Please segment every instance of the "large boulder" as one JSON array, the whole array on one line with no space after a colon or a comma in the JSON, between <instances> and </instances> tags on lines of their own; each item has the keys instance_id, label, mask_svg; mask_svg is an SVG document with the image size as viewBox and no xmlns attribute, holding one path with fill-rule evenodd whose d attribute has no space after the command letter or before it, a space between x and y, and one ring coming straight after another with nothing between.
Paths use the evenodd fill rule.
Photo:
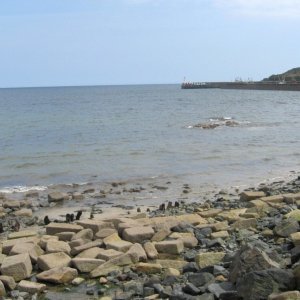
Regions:
<instances>
[{"instance_id":1,"label":"large boulder","mask_svg":"<svg viewBox=\"0 0 300 300\"><path fill-rule=\"evenodd\" d=\"M27 292L31 294L41 293L42 292L47 289L47 286L44 284L39 283L25 280L23 280L19 282L18 286L18 290L21 292Z\"/></svg>"},{"instance_id":2,"label":"large boulder","mask_svg":"<svg viewBox=\"0 0 300 300\"><path fill-rule=\"evenodd\" d=\"M236 285L239 296L246 300L254 300L267 299L270 294L278 292L282 292L296 289L295 288L295 280L292 271L288 270L276 269L269 269L267 270L255 271L248 273L243 276L238 280Z\"/></svg>"},{"instance_id":3,"label":"large boulder","mask_svg":"<svg viewBox=\"0 0 300 300\"><path fill-rule=\"evenodd\" d=\"M288 218L288 219L281 221L274 229L274 233L279 236L281 237L285 237L285 238L290 236L290 234L294 233L300 230L300 227L298 221L293 218Z\"/></svg>"},{"instance_id":4,"label":"large boulder","mask_svg":"<svg viewBox=\"0 0 300 300\"><path fill-rule=\"evenodd\" d=\"M79 225L74 224L62 223L50 223L50 224L46 226L46 234L49 235L55 235L56 233L65 232L74 232L76 233L84 229L83 228L83 227Z\"/></svg>"},{"instance_id":5,"label":"large boulder","mask_svg":"<svg viewBox=\"0 0 300 300\"><path fill-rule=\"evenodd\" d=\"M230 269L229 280L234 283L240 278L247 273L254 271L258 271L271 268L280 268L279 264L271 259L266 252L250 244L247 244L240 249L236 254L231 264Z\"/></svg>"},{"instance_id":6,"label":"large boulder","mask_svg":"<svg viewBox=\"0 0 300 300\"><path fill-rule=\"evenodd\" d=\"M156 243L155 246L156 250L160 253L174 254L176 255L181 253L184 249L184 245L182 240L179 239L177 240L164 241Z\"/></svg>"},{"instance_id":7,"label":"large boulder","mask_svg":"<svg viewBox=\"0 0 300 300\"><path fill-rule=\"evenodd\" d=\"M15 281L20 281L20 280L28 278L31 274L32 270L32 266L29 254L28 253L24 253L24 254L9 256L4 259L0 269L3 276L4 275L11 276L13 277Z\"/></svg>"},{"instance_id":8,"label":"large boulder","mask_svg":"<svg viewBox=\"0 0 300 300\"><path fill-rule=\"evenodd\" d=\"M38 281L44 281L57 284L64 284L69 283L78 276L78 274L77 270L72 268L66 267L59 267L57 268L53 268L51 269L38 274L36 277Z\"/></svg>"},{"instance_id":9,"label":"large boulder","mask_svg":"<svg viewBox=\"0 0 300 300\"><path fill-rule=\"evenodd\" d=\"M152 227L148 226L144 226L146 227L136 227L128 228L124 229L122 236L123 236L123 239L132 243L140 243L146 240L150 240L152 238L155 233Z\"/></svg>"},{"instance_id":10,"label":"large boulder","mask_svg":"<svg viewBox=\"0 0 300 300\"><path fill-rule=\"evenodd\" d=\"M33 243L32 243L21 242L14 245L9 254L10 256L15 255L27 253L29 254L32 262L35 263L36 263L39 256L44 254L44 251L37 245Z\"/></svg>"},{"instance_id":11,"label":"large boulder","mask_svg":"<svg viewBox=\"0 0 300 300\"><path fill-rule=\"evenodd\" d=\"M46 245L46 252L48 253L52 253L63 252L69 255L70 255L71 249L68 243L67 243L63 241L59 241L49 240Z\"/></svg>"},{"instance_id":12,"label":"large boulder","mask_svg":"<svg viewBox=\"0 0 300 300\"><path fill-rule=\"evenodd\" d=\"M39 269L44 270L44 271L47 270L54 268L61 267L65 267L69 266L71 262L71 258L66 254L63 252L57 252L59 253L54 253L42 255L38 257L38 261L37 262Z\"/></svg>"},{"instance_id":13,"label":"large boulder","mask_svg":"<svg viewBox=\"0 0 300 300\"><path fill-rule=\"evenodd\" d=\"M88 273L92 271L105 262L104 260L91 258L73 258L72 260L72 264L79 272L84 273Z\"/></svg>"},{"instance_id":14,"label":"large boulder","mask_svg":"<svg viewBox=\"0 0 300 300\"><path fill-rule=\"evenodd\" d=\"M52 192L48 194L48 202L59 202L64 200L68 200L70 198L68 194L56 191L54 192Z\"/></svg>"},{"instance_id":15,"label":"large boulder","mask_svg":"<svg viewBox=\"0 0 300 300\"><path fill-rule=\"evenodd\" d=\"M240 200L243 201L249 201L257 199L265 196L265 193L261 191L245 191L240 194Z\"/></svg>"}]
</instances>

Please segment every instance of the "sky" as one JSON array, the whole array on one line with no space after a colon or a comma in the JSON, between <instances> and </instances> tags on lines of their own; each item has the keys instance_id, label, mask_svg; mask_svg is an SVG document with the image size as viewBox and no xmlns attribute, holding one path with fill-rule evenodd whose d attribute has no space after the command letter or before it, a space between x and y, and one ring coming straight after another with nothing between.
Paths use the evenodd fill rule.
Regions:
<instances>
[{"instance_id":1,"label":"sky","mask_svg":"<svg viewBox=\"0 0 300 300\"><path fill-rule=\"evenodd\" d=\"M260 80L272 74L280 73L294 67L300 67L300 0L41 0L0 0L0 87L99 85L180 83L184 77L189 81L231 81L236 78Z\"/></svg>"}]
</instances>

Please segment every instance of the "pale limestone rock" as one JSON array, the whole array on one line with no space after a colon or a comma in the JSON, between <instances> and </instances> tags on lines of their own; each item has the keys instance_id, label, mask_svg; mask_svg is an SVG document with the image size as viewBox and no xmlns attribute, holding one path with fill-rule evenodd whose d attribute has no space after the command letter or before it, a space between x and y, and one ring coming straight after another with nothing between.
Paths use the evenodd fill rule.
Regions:
<instances>
[{"instance_id":1,"label":"pale limestone rock","mask_svg":"<svg viewBox=\"0 0 300 300\"><path fill-rule=\"evenodd\" d=\"M25 280L23 280L19 282L18 286L18 290L21 292L27 292L31 294L40 293L47 289L47 286L44 284L39 283Z\"/></svg>"},{"instance_id":2,"label":"pale limestone rock","mask_svg":"<svg viewBox=\"0 0 300 300\"><path fill-rule=\"evenodd\" d=\"M124 254L123 252L117 251L113 249L109 249L107 250L103 249L99 249L102 251L98 254L97 258L102 259L106 261Z\"/></svg>"},{"instance_id":3,"label":"pale limestone rock","mask_svg":"<svg viewBox=\"0 0 300 300\"><path fill-rule=\"evenodd\" d=\"M181 273L180 272L178 269L172 268L166 268L164 271L164 278L171 276L178 277L179 277Z\"/></svg>"},{"instance_id":4,"label":"pale limestone rock","mask_svg":"<svg viewBox=\"0 0 300 300\"><path fill-rule=\"evenodd\" d=\"M3 261L7 255L0 253L0 266L3 262Z\"/></svg>"},{"instance_id":5,"label":"pale limestone rock","mask_svg":"<svg viewBox=\"0 0 300 300\"><path fill-rule=\"evenodd\" d=\"M20 209L21 205L21 202L17 200L7 200L3 203L3 207L5 208L16 209Z\"/></svg>"},{"instance_id":6,"label":"pale limestone rock","mask_svg":"<svg viewBox=\"0 0 300 300\"><path fill-rule=\"evenodd\" d=\"M205 253L200 253L196 255L195 260L198 265L201 269L205 267L217 264L221 262L225 255L225 252L207 252Z\"/></svg>"},{"instance_id":7,"label":"pale limestone rock","mask_svg":"<svg viewBox=\"0 0 300 300\"><path fill-rule=\"evenodd\" d=\"M57 236L47 235L43 235L40 240L39 242L39 246L43 249L45 250L46 249L46 245L49 240L56 241L58 241L59 238Z\"/></svg>"},{"instance_id":8,"label":"pale limestone rock","mask_svg":"<svg viewBox=\"0 0 300 300\"><path fill-rule=\"evenodd\" d=\"M238 220L230 226L232 227L230 228L237 229L247 229L251 227L254 228L256 228L257 224L257 220L254 218L250 218L252 219L242 219Z\"/></svg>"},{"instance_id":9,"label":"pale limestone rock","mask_svg":"<svg viewBox=\"0 0 300 300\"><path fill-rule=\"evenodd\" d=\"M104 250L98 247L93 247L91 248L90 248L79 253L76 257L77 258L99 258L99 256L102 252Z\"/></svg>"},{"instance_id":10,"label":"pale limestone rock","mask_svg":"<svg viewBox=\"0 0 300 300\"><path fill-rule=\"evenodd\" d=\"M71 258L66 254L63 252L57 252L59 253L54 253L42 255L38 257L38 261L37 262L39 269L44 270L42 271L48 270L54 268L61 267L65 267L69 266L71 262Z\"/></svg>"},{"instance_id":11,"label":"pale limestone rock","mask_svg":"<svg viewBox=\"0 0 300 300\"><path fill-rule=\"evenodd\" d=\"M51 235L55 235L56 233L63 232L74 232L76 233L82 230L83 228L82 226L74 224L62 223L50 223L50 224L46 226L46 234Z\"/></svg>"},{"instance_id":12,"label":"pale limestone rock","mask_svg":"<svg viewBox=\"0 0 300 300\"><path fill-rule=\"evenodd\" d=\"M177 216L176 215L176 219L180 221L181 222L186 222L191 224L195 226L196 225L202 224L206 224L207 222L206 220L199 215L197 214L186 214Z\"/></svg>"},{"instance_id":13,"label":"pale limestone rock","mask_svg":"<svg viewBox=\"0 0 300 300\"><path fill-rule=\"evenodd\" d=\"M214 239L220 238L225 239L229 237L229 235L228 231L217 231L219 232L214 232L211 234L211 238Z\"/></svg>"},{"instance_id":14,"label":"pale limestone rock","mask_svg":"<svg viewBox=\"0 0 300 300\"><path fill-rule=\"evenodd\" d=\"M257 199L265 196L265 193L261 191L245 191L240 194L240 200L243 201L249 201Z\"/></svg>"},{"instance_id":15,"label":"pale limestone rock","mask_svg":"<svg viewBox=\"0 0 300 300\"><path fill-rule=\"evenodd\" d=\"M2 281L0 281L0 296L2 300L3 298L2 297L6 296L6 292L4 284L3 285Z\"/></svg>"},{"instance_id":16,"label":"pale limestone rock","mask_svg":"<svg viewBox=\"0 0 300 300\"><path fill-rule=\"evenodd\" d=\"M228 230L230 228L228 224L228 221L221 221L223 222L219 222L212 224L212 226L211 227L213 231L218 232L216 231L221 231Z\"/></svg>"},{"instance_id":17,"label":"pale limestone rock","mask_svg":"<svg viewBox=\"0 0 300 300\"><path fill-rule=\"evenodd\" d=\"M155 262L161 265L164 269L169 268L173 268L181 271L182 270L184 266L188 264L188 262L182 260L164 259L159 259L155 260Z\"/></svg>"},{"instance_id":18,"label":"pale limestone rock","mask_svg":"<svg viewBox=\"0 0 300 300\"><path fill-rule=\"evenodd\" d=\"M77 224L82 226L83 228L87 229L91 229L95 235L98 231L99 231L104 228L114 228L113 224L110 222L106 222L99 220L89 220L89 219L87 220L77 221Z\"/></svg>"},{"instance_id":19,"label":"pale limestone rock","mask_svg":"<svg viewBox=\"0 0 300 300\"><path fill-rule=\"evenodd\" d=\"M258 209L261 209L269 207L268 203L259 199L255 199L257 200L253 200L249 202L249 206L252 207L254 207Z\"/></svg>"},{"instance_id":20,"label":"pale limestone rock","mask_svg":"<svg viewBox=\"0 0 300 300\"><path fill-rule=\"evenodd\" d=\"M284 197L281 195L272 195L274 196L269 196L260 198L260 200L261 200L268 203L282 203L284 201Z\"/></svg>"},{"instance_id":21,"label":"pale limestone rock","mask_svg":"<svg viewBox=\"0 0 300 300\"><path fill-rule=\"evenodd\" d=\"M84 195L78 192L74 192L72 195L72 199L75 200L83 200L84 199Z\"/></svg>"},{"instance_id":22,"label":"pale limestone rock","mask_svg":"<svg viewBox=\"0 0 300 300\"><path fill-rule=\"evenodd\" d=\"M69 198L70 198L68 194L60 192L52 192L48 194L48 202L59 202L65 200L69 200Z\"/></svg>"},{"instance_id":23,"label":"pale limestone rock","mask_svg":"<svg viewBox=\"0 0 300 300\"><path fill-rule=\"evenodd\" d=\"M84 229L76 233L72 238L72 240L80 239L81 237L81 239L92 240L94 235L93 231L91 230L93 229L86 228L88 229Z\"/></svg>"},{"instance_id":24,"label":"pale limestone rock","mask_svg":"<svg viewBox=\"0 0 300 300\"><path fill-rule=\"evenodd\" d=\"M44 281L57 284L64 284L72 282L78 275L78 274L77 270L72 268L66 267L56 267L38 274L36 277L38 281Z\"/></svg>"},{"instance_id":25,"label":"pale limestone rock","mask_svg":"<svg viewBox=\"0 0 300 300\"><path fill-rule=\"evenodd\" d=\"M161 273L162 269L162 266L160 264L154 263L146 263L140 262L135 265L136 271L144 273L149 274Z\"/></svg>"},{"instance_id":26,"label":"pale limestone rock","mask_svg":"<svg viewBox=\"0 0 300 300\"><path fill-rule=\"evenodd\" d=\"M300 209L297 209L293 210L284 216L287 218L291 218L297 220L299 223L300 221Z\"/></svg>"},{"instance_id":27,"label":"pale limestone rock","mask_svg":"<svg viewBox=\"0 0 300 300\"><path fill-rule=\"evenodd\" d=\"M24 209L26 208L19 210L14 212L15 217L16 216L25 217L32 217L32 213L33 214L31 209Z\"/></svg>"},{"instance_id":28,"label":"pale limestone rock","mask_svg":"<svg viewBox=\"0 0 300 300\"><path fill-rule=\"evenodd\" d=\"M156 250L160 253L176 254L180 254L184 249L184 245L182 241L182 240L179 239L177 240L164 241L156 243L155 246Z\"/></svg>"},{"instance_id":29,"label":"pale limestone rock","mask_svg":"<svg viewBox=\"0 0 300 300\"><path fill-rule=\"evenodd\" d=\"M100 239L98 240L94 240L96 241L86 243L80 246L79 246L72 248L71 253L72 255L76 255L85 250L96 247L101 247L103 245L103 241Z\"/></svg>"},{"instance_id":30,"label":"pale limestone rock","mask_svg":"<svg viewBox=\"0 0 300 300\"><path fill-rule=\"evenodd\" d=\"M130 242L121 240L121 241L112 242L106 243L106 248L109 249L113 249L117 251L124 252L128 251L132 245L132 243Z\"/></svg>"},{"instance_id":31,"label":"pale limestone rock","mask_svg":"<svg viewBox=\"0 0 300 300\"><path fill-rule=\"evenodd\" d=\"M204 211L198 213L201 217L206 218L216 217L221 211L222 213L222 210L220 209L212 209Z\"/></svg>"},{"instance_id":32,"label":"pale limestone rock","mask_svg":"<svg viewBox=\"0 0 300 300\"><path fill-rule=\"evenodd\" d=\"M85 244L90 242L90 240L76 239L78 240L73 240L68 243L72 250L73 249L76 247L81 246Z\"/></svg>"},{"instance_id":33,"label":"pale limestone rock","mask_svg":"<svg viewBox=\"0 0 300 300\"><path fill-rule=\"evenodd\" d=\"M32 270L32 266L29 254L25 253L26 254L22 254L11 256L6 257L3 262L0 269L3 276L4 275L11 276L13 277L15 281L19 281L23 279L28 278L31 274Z\"/></svg>"},{"instance_id":34,"label":"pale limestone rock","mask_svg":"<svg viewBox=\"0 0 300 300\"><path fill-rule=\"evenodd\" d=\"M79 272L84 273L88 273L92 271L96 268L104 263L105 263L105 261L101 259L89 258L79 258L77 257L72 259L72 264Z\"/></svg>"},{"instance_id":35,"label":"pale limestone rock","mask_svg":"<svg viewBox=\"0 0 300 300\"><path fill-rule=\"evenodd\" d=\"M17 244L20 243L29 242L33 243L38 244L39 240L37 237L31 237L27 238L21 238L17 239L9 240L4 241L2 245L2 253L8 255L13 247Z\"/></svg>"},{"instance_id":36,"label":"pale limestone rock","mask_svg":"<svg viewBox=\"0 0 300 300\"><path fill-rule=\"evenodd\" d=\"M154 242L158 242L162 241L169 236L171 232L169 231L171 230L166 229L162 229L158 231L152 236L151 241Z\"/></svg>"},{"instance_id":37,"label":"pale limestone rock","mask_svg":"<svg viewBox=\"0 0 300 300\"><path fill-rule=\"evenodd\" d=\"M154 231L152 227L146 226L144 227L138 227L128 228L124 229L122 236L124 240L128 241L132 243L140 243L146 240L150 240L154 234Z\"/></svg>"},{"instance_id":38,"label":"pale limestone rock","mask_svg":"<svg viewBox=\"0 0 300 300\"><path fill-rule=\"evenodd\" d=\"M102 265L93 270L89 275L93 278L98 277L105 276L111 272L113 271L120 270L120 267L128 266L133 264L137 262L137 258L130 254L124 254L122 255L117 257L110 260L106 262Z\"/></svg>"},{"instance_id":39,"label":"pale limestone rock","mask_svg":"<svg viewBox=\"0 0 300 300\"><path fill-rule=\"evenodd\" d=\"M115 233L117 233L116 229L110 228L106 228L102 229L95 234L95 238L104 239L109 236Z\"/></svg>"},{"instance_id":40,"label":"pale limestone rock","mask_svg":"<svg viewBox=\"0 0 300 300\"><path fill-rule=\"evenodd\" d=\"M300 246L300 232L298 232L290 234L290 237L295 246Z\"/></svg>"},{"instance_id":41,"label":"pale limestone rock","mask_svg":"<svg viewBox=\"0 0 300 300\"><path fill-rule=\"evenodd\" d=\"M146 253L144 249L140 244L136 243L135 244L131 246L131 248L125 253L129 254L134 255L137 257L138 261L143 262L147 261L147 257Z\"/></svg>"},{"instance_id":42,"label":"pale limestone rock","mask_svg":"<svg viewBox=\"0 0 300 300\"><path fill-rule=\"evenodd\" d=\"M189 236L185 237L184 237L180 239L183 243L185 248L189 248L190 249L195 248L198 244L198 240L194 236L188 237Z\"/></svg>"},{"instance_id":43,"label":"pale limestone rock","mask_svg":"<svg viewBox=\"0 0 300 300\"><path fill-rule=\"evenodd\" d=\"M11 276L1 275L0 277L0 281L4 284L5 288L10 291L15 289L17 285L13 277Z\"/></svg>"},{"instance_id":44,"label":"pale limestone rock","mask_svg":"<svg viewBox=\"0 0 300 300\"><path fill-rule=\"evenodd\" d=\"M8 235L8 239L16 239L29 237L33 237L37 236L37 232L34 230L24 230L20 231L11 233Z\"/></svg>"},{"instance_id":45,"label":"pale limestone rock","mask_svg":"<svg viewBox=\"0 0 300 300\"><path fill-rule=\"evenodd\" d=\"M243 208L239 209L233 209L228 211L224 211L217 215L224 218L224 220L230 221L230 222L238 220L240 215L245 213L247 209L246 208ZM257 200L252 200L255 201Z\"/></svg>"},{"instance_id":46,"label":"pale limestone rock","mask_svg":"<svg viewBox=\"0 0 300 300\"><path fill-rule=\"evenodd\" d=\"M44 251L37 245L33 243L32 243L21 242L14 245L9 254L10 256L15 255L26 253L28 253L30 256L32 263L36 263L39 256L44 254Z\"/></svg>"},{"instance_id":47,"label":"pale limestone rock","mask_svg":"<svg viewBox=\"0 0 300 300\"><path fill-rule=\"evenodd\" d=\"M66 242L71 241L75 234L75 232L58 232L60 233L56 233L55 236L57 236L60 241L64 241Z\"/></svg>"},{"instance_id":48,"label":"pale limestone rock","mask_svg":"<svg viewBox=\"0 0 300 300\"><path fill-rule=\"evenodd\" d=\"M148 258L151 259L156 259L158 257L158 253L153 243L149 242L146 242L143 246Z\"/></svg>"},{"instance_id":49,"label":"pale limestone rock","mask_svg":"<svg viewBox=\"0 0 300 300\"><path fill-rule=\"evenodd\" d=\"M272 294L268 296L268 300L299 300L300 298L300 292L295 290L296 291L289 291L281 293L272 293Z\"/></svg>"},{"instance_id":50,"label":"pale limestone rock","mask_svg":"<svg viewBox=\"0 0 300 300\"><path fill-rule=\"evenodd\" d=\"M84 282L86 280L84 278L78 277L74 279L73 278L72 284L76 286L78 286Z\"/></svg>"},{"instance_id":51,"label":"pale limestone rock","mask_svg":"<svg viewBox=\"0 0 300 300\"><path fill-rule=\"evenodd\" d=\"M118 241L121 241L122 240L119 236L117 232L116 232L112 233L112 234L108 236L103 239L103 243L106 245L106 244Z\"/></svg>"},{"instance_id":52,"label":"pale limestone rock","mask_svg":"<svg viewBox=\"0 0 300 300\"><path fill-rule=\"evenodd\" d=\"M289 194L283 194L282 196L284 197L284 201L288 204L296 204L297 201L300 200L300 193L291 194L293 193Z\"/></svg>"},{"instance_id":53,"label":"pale limestone rock","mask_svg":"<svg viewBox=\"0 0 300 300\"><path fill-rule=\"evenodd\" d=\"M46 252L48 253L52 253L63 252L67 254L68 255L70 255L71 249L68 243L67 243L63 241L57 241L49 240L46 245Z\"/></svg>"}]
</instances>

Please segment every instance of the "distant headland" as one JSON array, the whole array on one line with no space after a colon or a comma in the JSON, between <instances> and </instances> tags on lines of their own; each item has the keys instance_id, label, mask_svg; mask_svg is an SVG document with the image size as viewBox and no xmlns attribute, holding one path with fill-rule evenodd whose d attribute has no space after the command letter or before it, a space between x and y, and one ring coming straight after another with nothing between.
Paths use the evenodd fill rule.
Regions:
<instances>
[{"instance_id":1,"label":"distant headland","mask_svg":"<svg viewBox=\"0 0 300 300\"><path fill-rule=\"evenodd\" d=\"M260 90L277 90L296 91L300 91L300 67L289 70L281 74L274 74L260 81L255 81L249 80L245 81L239 78L232 82L188 82L184 81L181 85L181 89L205 89L209 88L230 89L237 89Z\"/></svg>"}]
</instances>

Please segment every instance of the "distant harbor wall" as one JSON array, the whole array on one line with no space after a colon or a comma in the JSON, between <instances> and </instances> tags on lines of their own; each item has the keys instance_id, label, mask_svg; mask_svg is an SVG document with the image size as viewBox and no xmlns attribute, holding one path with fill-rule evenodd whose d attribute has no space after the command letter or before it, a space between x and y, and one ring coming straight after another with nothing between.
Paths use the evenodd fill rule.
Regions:
<instances>
[{"instance_id":1,"label":"distant harbor wall","mask_svg":"<svg viewBox=\"0 0 300 300\"><path fill-rule=\"evenodd\" d=\"M202 83L194 82L196 83L190 82L185 82L187 83L182 83L181 88L184 89L207 89L211 88L228 89L234 89L257 90L273 90L294 91L300 91L300 83L292 83L270 82L200 82Z\"/></svg>"}]
</instances>

